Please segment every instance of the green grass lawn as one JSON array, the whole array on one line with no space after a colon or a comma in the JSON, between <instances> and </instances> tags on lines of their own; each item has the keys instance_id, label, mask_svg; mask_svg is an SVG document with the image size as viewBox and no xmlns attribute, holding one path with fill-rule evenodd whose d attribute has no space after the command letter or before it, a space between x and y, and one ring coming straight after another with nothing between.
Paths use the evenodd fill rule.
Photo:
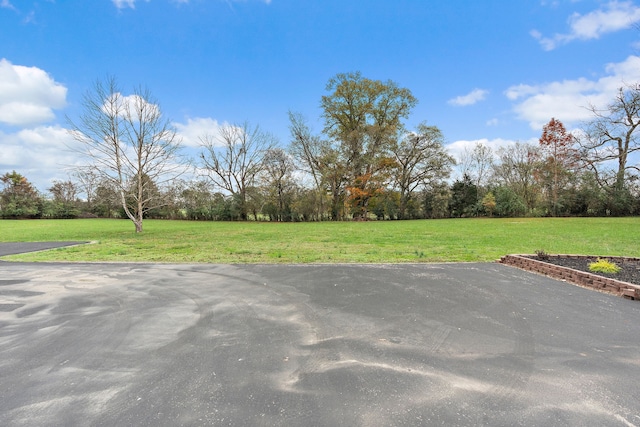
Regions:
<instances>
[{"instance_id":1,"label":"green grass lawn","mask_svg":"<svg viewBox=\"0 0 640 427\"><path fill-rule=\"evenodd\" d=\"M94 241L90 245L5 257L13 261L141 261L183 263L371 263L493 261L503 255L513 253L533 253L539 249L551 254L566 253L640 257L640 217L628 218L549 218L461 219L398 221L298 223L208 222L145 220L143 233L136 235L131 221L97 219L67 220L0 221L0 242L34 241Z\"/></svg>"}]
</instances>

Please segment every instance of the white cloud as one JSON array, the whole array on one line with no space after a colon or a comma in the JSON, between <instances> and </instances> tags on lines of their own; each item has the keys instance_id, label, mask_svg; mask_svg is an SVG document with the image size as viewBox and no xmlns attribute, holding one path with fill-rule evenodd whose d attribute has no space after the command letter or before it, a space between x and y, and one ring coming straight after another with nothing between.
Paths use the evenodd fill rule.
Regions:
<instances>
[{"instance_id":1,"label":"white cloud","mask_svg":"<svg viewBox=\"0 0 640 427\"><path fill-rule=\"evenodd\" d=\"M489 120L486 123L487 126L497 126L499 124L499 120L497 118L493 118Z\"/></svg>"},{"instance_id":2,"label":"white cloud","mask_svg":"<svg viewBox=\"0 0 640 427\"><path fill-rule=\"evenodd\" d=\"M449 104L457 106L465 106L472 105L480 101L484 100L486 96L489 92L486 90L476 88L469 93L465 95L459 96L448 101Z\"/></svg>"},{"instance_id":3,"label":"white cloud","mask_svg":"<svg viewBox=\"0 0 640 427\"><path fill-rule=\"evenodd\" d=\"M53 180L64 180L68 178L69 167L78 165L79 158L71 149L75 143L68 130L59 126L41 126L31 129L24 129L15 133L4 133L0 131L0 145L2 149L0 156L0 174L15 170L23 175L41 191L44 193Z\"/></svg>"},{"instance_id":4,"label":"white cloud","mask_svg":"<svg viewBox=\"0 0 640 427\"><path fill-rule=\"evenodd\" d=\"M181 137L183 145L187 147L201 147L200 138L207 136L210 136L217 139L220 127L226 125L226 123L220 124L217 120L209 118L195 118L193 119L189 118L186 124L174 123L179 137Z\"/></svg>"},{"instance_id":5,"label":"white cloud","mask_svg":"<svg viewBox=\"0 0 640 427\"><path fill-rule=\"evenodd\" d=\"M608 3L602 8L583 15L575 13L569 17L568 22L570 30L567 34L556 34L551 37L544 37L537 29L530 32L531 36L538 40L544 50L552 50L559 46L575 40L583 40L598 39L604 34L618 31L630 28L635 24L640 22L640 7L635 5L630 1L620 1L613 0Z\"/></svg>"},{"instance_id":6,"label":"white cloud","mask_svg":"<svg viewBox=\"0 0 640 427\"><path fill-rule=\"evenodd\" d=\"M5 8L9 9L16 10L15 6L8 0L0 0L0 8Z\"/></svg>"},{"instance_id":7,"label":"white cloud","mask_svg":"<svg viewBox=\"0 0 640 427\"><path fill-rule=\"evenodd\" d=\"M135 7L135 4L137 0L111 0L118 9L123 9L128 7L132 9L136 8ZM148 2L151 0L144 0Z\"/></svg>"},{"instance_id":8,"label":"white cloud","mask_svg":"<svg viewBox=\"0 0 640 427\"><path fill-rule=\"evenodd\" d=\"M112 0L113 4L119 9L129 8L134 9L137 0ZM190 0L170 0L174 3L179 4L186 4L190 2ZM260 0L268 5L271 4L272 0ZM236 2L245 1L247 0L226 0L227 2L231 1ZM1 0L0 6L2 6L4 2L8 2L8 0ZM151 0L143 0L148 2Z\"/></svg>"},{"instance_id":9,"label":"white cloud","mask_svg":"<svg viewBox=\"0 0 640 427\"><path fill-rule=\"evenodd\" d=\"M31 125L43 123L54 119L55 115L53 110L63 108L66 104L67 89L61 84L56 82L44 71L38 68L14 65L5 59L0 59L0 123L12 125Z\"/></svg>"},{"instance_id":10,"label":"white cloud","mask_svg":"<svg viewBox=\"0 0 640 427\"><path fill-rule=\"evenodd\" d=\"M592 115L588 108L591 104L598 108L603 108L611 102L619 88L630 83L640 82L640 57L631 56L622 62L608 64L605 69L607 75L596 80L592 80L585 78L546 83L538 85L518 85L508 88L505 92L506 98L517 102L514 106L514 111L520 119L527 121L532 129L541 129L553 116L567 125L590 119Z\"/></svg>"},{"instance_id":11,"label":"white cloud","mask_svg":"<svg viewBox=\"0 0 640 427\"><path fill-rule=\"evenodd\" d=\"M126 7L135 8L135 0L112 0L115 6L119 9L125 8Z\"/></svg>"},{"instance_id":12,"label":"white cloud","mask_svg":"<svg viewBox=\"0 0 640 427\"><path fill-rule=\"evenodd\" d=\"M271 4L272 0L258 0L268 5ZM237 3L240 2L245 2L248 0L225 0L228 1L232 1Z\"/></svg>"},{"instance_id":13,"label":"white cloud","mask_svg":"<svg viewBox=\"0 0 640 427\"><path fill-rule=\"evenodd\" d=\"M131 95L124 95L118 92L113 94L110 98L105 101L102 107L102 111L111 115L122 115L126 112L129 112L132 121L134 121L139 118L139 114L155 116L160 116L161 112L158 105L147 102L147 100L140 96L135 94Z\"/></svg>"}]
</instances>

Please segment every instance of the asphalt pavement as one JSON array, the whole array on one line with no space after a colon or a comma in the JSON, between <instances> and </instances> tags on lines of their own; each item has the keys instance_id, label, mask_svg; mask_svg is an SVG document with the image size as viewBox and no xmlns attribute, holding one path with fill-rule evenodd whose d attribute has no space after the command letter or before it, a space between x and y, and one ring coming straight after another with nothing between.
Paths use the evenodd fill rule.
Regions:
<instances>
[{"instance_id":1,"label":"asphalt pavement","mask_svg":"<svg viewBox=\"0 0 640 427\"><path fill-rule=\"evenodd\" d=\"M640 426L640 304L493 263L390 265L204 265L21 263L0 262L0 426L422 426L441 425L532 426Z\"/></svg>"},{"instance_id":2,"label":"asphalt pavement","mask_svg":"<svg viewBox=\"0 0 640 427\"><path fill-rule=\"evenodd\" d=\"M6 242L0 243L0 257L8 255L31 252L54 249L84 244L89 242L76 242L70 241L72 242Z\"/></svg>"}]
</instances>

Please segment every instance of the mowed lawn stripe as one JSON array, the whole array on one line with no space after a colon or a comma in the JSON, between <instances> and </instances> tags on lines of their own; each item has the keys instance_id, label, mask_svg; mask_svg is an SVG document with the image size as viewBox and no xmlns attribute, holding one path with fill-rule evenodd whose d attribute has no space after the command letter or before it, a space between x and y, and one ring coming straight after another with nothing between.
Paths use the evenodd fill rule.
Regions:
<instances>
[{"instance_id":1,"label":"mowed lawn stripe","mask_svg":"<svg viewBox=\"0 0 640 427\"><path fill-rule=\"evenodd\" d=\"M14 261L99 261L197 263L368 263L492 261L508 253L534 253L537 249L550 253L569 253L639 257L640 217L624 218L518 218L496 219L488 218L397 221L288 223L252 222L206 222L145 220L143 233L135 234L132 223L126 220L93 219L61 220L0 221L0 242L75 241L91 241L95 244L13 256L3 258Z\"/></svg>"}]
</instances>

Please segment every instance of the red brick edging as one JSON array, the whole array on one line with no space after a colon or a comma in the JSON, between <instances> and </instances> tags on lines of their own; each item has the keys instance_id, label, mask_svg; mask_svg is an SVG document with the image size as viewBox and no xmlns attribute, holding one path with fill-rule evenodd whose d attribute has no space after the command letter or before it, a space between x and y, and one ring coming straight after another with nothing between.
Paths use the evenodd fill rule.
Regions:
<instances>
[{"instance_id":1,"label":"red brick edging","mask_svg":"<svg viewBox=\"0 0 640 427\"><path fill-rule=\"evenodd\" d=\"M566 267L559 266L523 255L505 255L497 262L544 275L557 279L566 281L577 285L602 291L635 300L640 300L640 286L617 280L600 276ZM640 258L618 257L604 257L577 255L549 255L550 258L586 258L590 259L601 258L614 262L633 261L640 261Z\"/></svg>"}]
</instances>

